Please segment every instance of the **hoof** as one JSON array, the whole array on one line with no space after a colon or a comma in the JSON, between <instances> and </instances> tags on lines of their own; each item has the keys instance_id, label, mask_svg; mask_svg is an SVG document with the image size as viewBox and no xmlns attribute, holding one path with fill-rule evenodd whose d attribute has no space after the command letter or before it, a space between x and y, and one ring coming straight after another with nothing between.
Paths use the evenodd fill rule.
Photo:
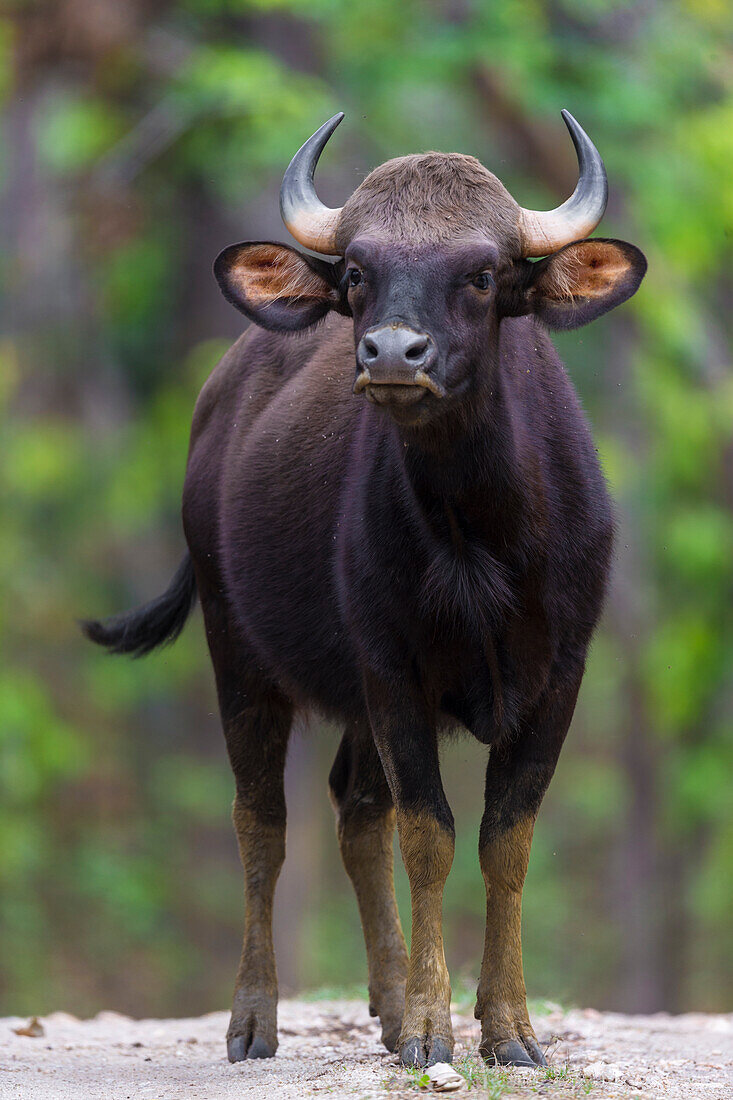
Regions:
<instances>
[{"instance_id":1,"label":"hoof","mask_svg":"<svg viewBox=\"0 0 733 1100\"><path fill-rule=\"evenodd\" d=\"M382 1028L381 1041L388 1051L394 1053L398 1051L401 1028L401 1021L394 1025L384 1024Z\"/></svg>"},{"instance_id":2,"label":"hoof","mask_svg":"<svg viewBox=\"0 0 733 1100\"><path fill-rule=\"evenodd\" d=\"M439 1062L451 1064L452 1060L452 1043L439 1037L426 1038L414 1036L402 1043L399 1052L400 1063L407 1067L427 1067Z\"/></svg>"},{"instance_id":3,"label":"hoof","mask_svg":"<svg viewBox=\"0 0 733 1100\"><path fill-rule=\"evenodd\" d=\"M247 1041L245 1036L237 1036L227 1040L227 1050L228 1060L233 1063L247 1059Z\"/></svg>"},{"instance_id":4,"label":"hoof","mask_svg":"<svg viewBox=\"0 0 733 1100\"><path fill-rule=\"evenodd\" d=\"M257 1036L250 1041L247 1036L239 1035L227 1039L227 1050L228 1060L233 1063L249 1059L274 1058L275 1050L262 1038Z\"/></svg>"},{"instance_id":5,"label":"hoof","mask_svg":"<svg viewBox=\"0 0 733 1100\"><path fill-rule=\"evenodd\" d=\"M270 1058L274 1057L275 1052L263 1038L255 1036L247 1054L248 1059L257 1059Z\"/></svg>"},{"instance_id":6,"label":"hoof","mask_svg":"<svg viewBox=\"0 0 733 1100\"><path fill-rule=\"evenodd\" d=\"M523 1041L525 1047L536 1065L540 1067L546 1068L548 1064L544 1054L533 1036L526 1036Z\"/></svg>"},{"instance_id":7,"label":"hoof","mask_svg":"<svg viewBox=\"0 0 733 1100\"><path fill-rule=\"evenodd\" d=\"M371 1016L379 1017L381 1028L381 1040L387 1050L395 1054L398 1050L405 1005L405 983L403 982L381 988L370 995L369 1011Z\"/></svg>"},{"instance_id":8,"label":"hoof","mask_svg":"<svg viewBox=\"0 0 733 1100\"><path fill-rule=\"evenodd\" d=\"M453 1045L440 1038L433 1038L427 1063L428 1067L437 1063L444 1063L451 1064L453 1057Z\"/></svg>"},{"instance_id":9,"label":"hoof","mask_svg":"<svg viewBox=\"0 0 733 1100\"><path fill-rule=\"evenodd\" d=\"M483 1058L490 1064L509 1066L535 1068L548 1065L545 1058L535 1040L527 1040L526 1044L514 1039L510 1039L495 1043L481 1042L480 1051Z\"/></svg>"},{"instance_id":10,"label":"hoof","mask_svg":"<svg viewBox=\"0 0 733 1100\"><path fill-rule=\"evenodd\" d=\"M400 1063L404 1066L409 1067L424 1067L427 1062L427 1054L425 1048L424 1041L418 1037L411 1037L401 1045L399 1052Z\"/></svg>"}]
</instances>

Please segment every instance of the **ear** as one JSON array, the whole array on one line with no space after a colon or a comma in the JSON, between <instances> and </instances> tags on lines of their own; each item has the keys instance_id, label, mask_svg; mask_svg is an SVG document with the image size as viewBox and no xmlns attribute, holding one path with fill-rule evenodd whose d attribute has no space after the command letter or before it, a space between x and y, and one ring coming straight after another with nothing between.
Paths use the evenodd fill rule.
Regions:
<instances>
[{"instance_id":1,"label":"ear","mask_svg":"<svg viewBox=\"0 0 733 1100\"><path fill-rule=\"evenodd\" d=\"M226 247L214 262L214 274L226 299L258 325L278 332L302 330L316 323L332 308L344 311L339 288L342 264L333 264L303 255L291 247L269 242L244 242Z\"/></svg>"},{"instance_id":2,"label":"ear","mask_svg":"<svg viewBox=\"0 0 733 1100\"><path fill-rule=\"evenodd\" d=\"M536 263L528 263L527 281L524 288L524 313L532 313L552 329L573 329L586 324L628 299L637 291L648 265L643 253L633 245L618 240L586 239L569 245Z\"/></svg>"}]
</instances>

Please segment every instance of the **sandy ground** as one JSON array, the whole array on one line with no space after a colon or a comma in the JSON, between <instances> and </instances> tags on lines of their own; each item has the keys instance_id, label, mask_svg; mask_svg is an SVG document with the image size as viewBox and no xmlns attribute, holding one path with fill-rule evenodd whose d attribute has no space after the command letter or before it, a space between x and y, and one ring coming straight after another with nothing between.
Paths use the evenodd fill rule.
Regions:
<instances>
[{"instance_id":1,"label":"sandy ground","mask_svg":"<svg viewBox=\"0 0 733 1100\"><path fill-rule=\"evenodd\" d=\"M107 1011L86 1022L60 1012L41 1019L43 1034L37 1037L18 1036L12 1030L29 1022L18 1018L0 1019L0 1097L33 1100L225 1100L254 1096L269 1100L309 1097L397 1098L418 1095L421 1090L416 1077L398 1068L395 1057L382 1050L376 1025L361 1002L284 1002L280 1006L280 1046L276 1059L229 1065L225 1058L226 1013L219 1012L195 1019L135 1020ZM454 1014L457 1043L455 1063L467 1082L457 1094L475 1097L605 1097L728 1100L733 1096L733 1016L700 1015L631 1017L589 1010L564 1012L555 1009L534 1016L534 1025L551 1065L547 1071L487 1069L476 1055L478 1027L470 1015Z\"/></svg>"}]
</instances>

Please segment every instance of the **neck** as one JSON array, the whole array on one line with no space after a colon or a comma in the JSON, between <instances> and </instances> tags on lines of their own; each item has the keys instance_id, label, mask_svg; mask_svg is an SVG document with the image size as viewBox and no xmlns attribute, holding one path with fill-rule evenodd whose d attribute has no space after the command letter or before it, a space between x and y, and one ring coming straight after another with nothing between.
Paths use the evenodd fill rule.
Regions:
<instances>
[{"instance_id":1,"label":"neck","mask_svg":"<svg viewBox=\"0 0 733 1100\"><path fill-rule=\"evenodd\" d=\"M479 492L485 503L490 501L495 507L516 502L520 484L520 465L514 421L499 357L497 341L472 371L477 384L459 403L433 422L418 428L395 427L406 471L416 493L424 501L437 498L459 506Z\"/></svg>"}]
</instances>

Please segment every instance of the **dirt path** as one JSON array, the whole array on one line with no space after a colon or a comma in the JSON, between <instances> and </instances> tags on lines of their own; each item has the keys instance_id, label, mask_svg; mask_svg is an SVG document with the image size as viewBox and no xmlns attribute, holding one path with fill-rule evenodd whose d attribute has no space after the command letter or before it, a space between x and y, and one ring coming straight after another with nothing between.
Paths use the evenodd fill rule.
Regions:
<instances>
[{"instance_id":1,"label":"dirt path","mask_svg":"<svg viewBox=\"0 0 733 1100\"><path fill-rule=\"evenodd\" d=\"M246 1096L277 1100L322 1096L394 1100L421 1092L415 1076L398 1069L395 1058L381 1049L377 1028L361 1002L282 1002L280 1009L280 1044L277 1059L231 1066L225 1061L223 1040L228 1014L221 1012L195 1019L137 1021L108 1011L86 1022L60 1012L41 1019L44 1034L35 1038L15 1035L13 1029L28 1022L17 1018L0 1019L0 1097L18 1100L236 1100ZM468 1080L456 1096L488 1097L605 1097L725 1100L733 1097L733 1016L704 1015L632 1017L589 1010L564 1012L558 1009L534 1017L539 1040L546 1048L551 1067L546 1071L487 1069L476 1055L477 1025L469 1015L456 1014L456 1066Z\"/></svg>"}]
</instances>

